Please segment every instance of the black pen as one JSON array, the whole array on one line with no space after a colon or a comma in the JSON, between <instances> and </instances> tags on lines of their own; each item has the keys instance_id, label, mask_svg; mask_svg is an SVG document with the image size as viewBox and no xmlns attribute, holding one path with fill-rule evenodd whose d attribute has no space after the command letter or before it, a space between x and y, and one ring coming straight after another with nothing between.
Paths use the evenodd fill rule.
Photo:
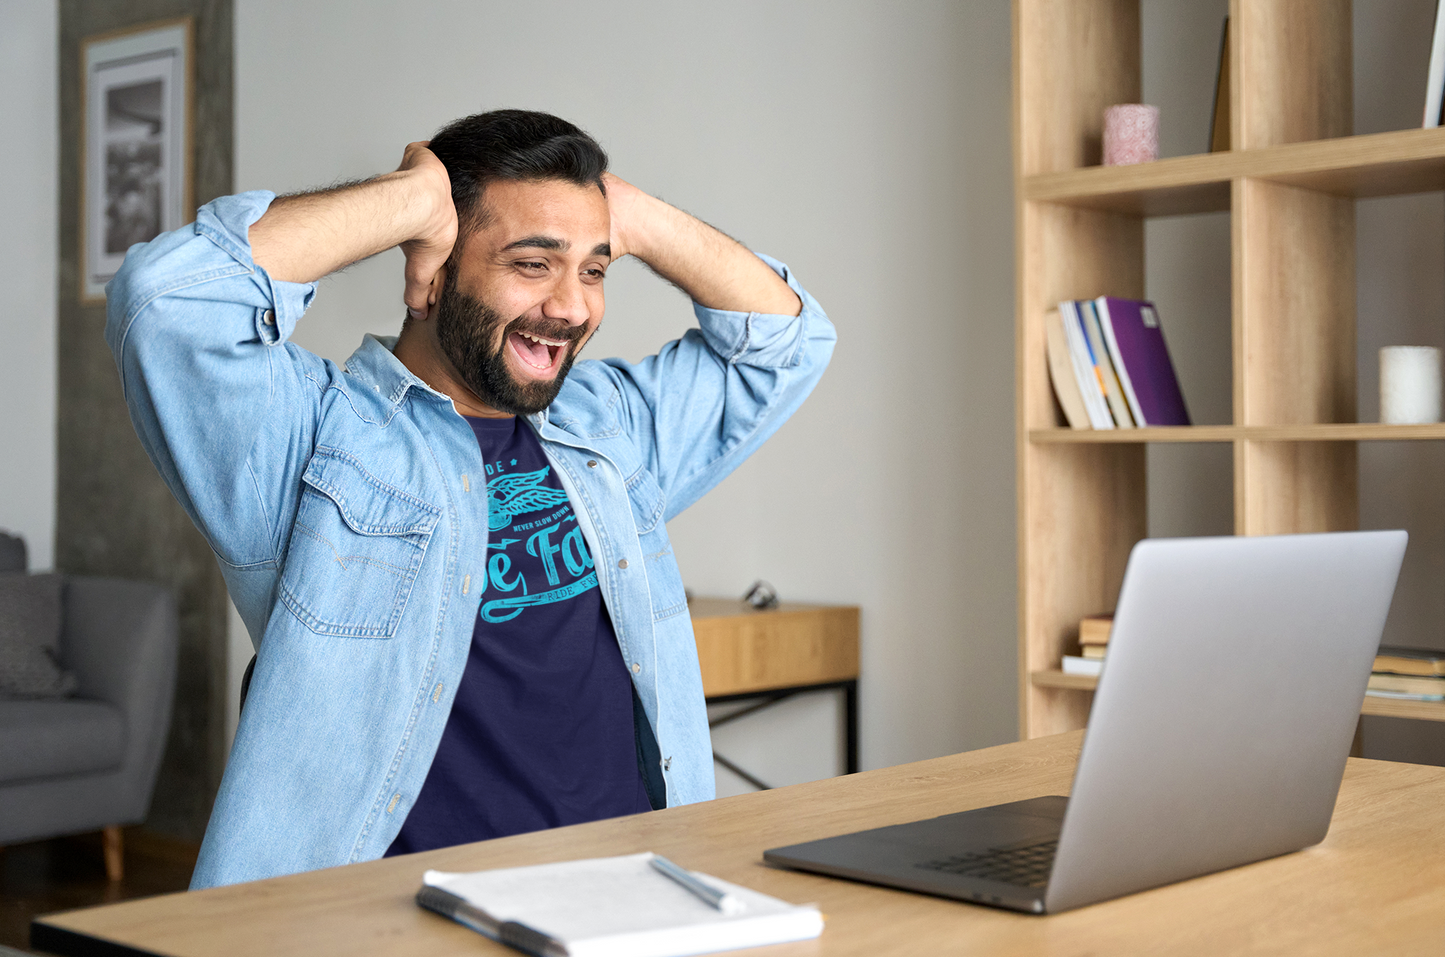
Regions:
<instances>
[{"instance_id":1,"label":"black pen","mask_svg":"<svg viewBox=\"0 0 1445 957\"><path fill-rule=\"evenodd\" d=\"M460 896L435 886L425 885L417 892L416 900L419 905L451 919L485 936L537 957L567 957L568 951L565 943L541 931L516 921L500 921Z\"/></svg>"}]
</instances>

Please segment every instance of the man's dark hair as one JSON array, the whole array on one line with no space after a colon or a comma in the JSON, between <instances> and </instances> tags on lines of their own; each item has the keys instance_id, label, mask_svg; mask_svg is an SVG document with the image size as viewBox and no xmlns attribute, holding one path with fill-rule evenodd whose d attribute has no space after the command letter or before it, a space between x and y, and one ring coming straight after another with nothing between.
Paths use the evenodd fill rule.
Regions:
<instances>
[{"instance_id":1,"label":"man's dark hair","mask_svg":"<svg viewBox=\"0 0 1445 957\"><path fill-rule=\"evenodd\" d=\"M607 154L594 139L575 125L550 114L514 109L504 109L463 117L443 127L430 141L429 148L447 168L461 237L486 224L487 215L482 198L487 185L494 180L560 179L581 186L594 185L606 195L602 177L607 168Z\"/></svg>"}]
</instances>

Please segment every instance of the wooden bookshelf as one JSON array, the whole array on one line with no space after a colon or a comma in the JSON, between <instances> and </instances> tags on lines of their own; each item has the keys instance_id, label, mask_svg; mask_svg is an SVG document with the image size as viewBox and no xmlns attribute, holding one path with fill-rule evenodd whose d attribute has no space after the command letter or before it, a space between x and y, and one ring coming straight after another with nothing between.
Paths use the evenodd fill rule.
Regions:
<instances>
[{"instance_id":1,"label":"wooden bookshelf","mask_svg":"<svg viewBox=\"0 0 1445 957\"><path fill-rule=\"evenodd\" d=\"M1352 136L1351 6L1348 0L1231 0L1231 151L1122 167L1099 167L1104 108L1140 100L1140 0L1014 0L1014 110L1017 268L1016 383L1018 477L1020 725L1024 738L1081 728L1087 719L1092 682L1059 672L1061 656L1076 637L1078 619L1113 608L1130 548L1147 533L1146 444L1203 442L1232 444L1236 535L1348 530L1358 527L1357 448L1361 441L1445 441L1445 425L1393 426L1356 422L1355 199L1445 189L1445 128ZM1225 210L1231 214L1232 422L1191 427L1105 431L1069 430L1057 410L1047 372L1044 315L1061 300L1109 295L1145 299L1143 222L1150 217ZM1445 705L1369 698L1363 713L1443 720Z\"/></svg>"},{"instance_id":2,"label":"wooden bookshelf","mask_svg":"<svg viewBox=\"0 0 1445 957\"><path fill-rule=\"evenodd\" d=\"M1445 423L1410 425L1391 425L1371 423L1335 423L1291 426L1226 426L1158 427L1110 430L1075 430L1067 428L1031 429L1028 438L1031 443L1082 444L1107 444L1160 442L1175 443L1212 443L1246 441L1329 442L1445 440Z\"/></svg>"},{"instance_id":3,"label":"wooden bookshelf","mask_svg":"<svg viewBox=\"0 0 1445 957\"><path fill-rule=\"evenodd\" d=\"M1310 189L1342 197L1363 198L1445 190L1445 128L1408 130L1166 159L1154 163L1117 167L1097 166L1026 176L1019 184L1023 199L1146 216L1228 211L1231 207L1231 182L1246 177Z\"/></svg>"},{"instance_id":4,"label":"wooden bookshelf","mask_svg":"<svg viewBox=\"0 0 1445 957\"><path fill-rule=\"evenodd\" d=\"M1417 701L1372 697L1366 696L1361 711L1362 715L1409 718L1420 720L1445 721L1445 702ZM1053 689L1066 689L1076 691L1094 691L1099 679L1093 676L1066 674L1058 669L1033 672L1028 678L1034 687Z\"/></svg>"}]
</instances>

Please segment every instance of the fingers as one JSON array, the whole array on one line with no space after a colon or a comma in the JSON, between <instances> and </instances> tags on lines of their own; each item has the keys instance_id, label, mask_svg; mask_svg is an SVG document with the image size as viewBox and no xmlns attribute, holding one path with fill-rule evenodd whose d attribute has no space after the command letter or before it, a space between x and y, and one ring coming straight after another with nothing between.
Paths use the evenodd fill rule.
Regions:
<instances>
[{"instance_id":1,"label":"fingers","mask_svg":"<svg viewBox=\"0 0 1445 957\"><path fill-rule=\"evenodd\" d=\"M413 168L430 153L429 148L429 140L411 142L405 147L402 162L398 167L399 171Z\"/></svg>"},{"instance_id":2,"label":"fingers","mask_svg":"<svg viewBox=\"0 0 1445 957\"><path fill-rule=\"evenodd\" d=\"M408 259L405 274L406 284L403 298L407 308L408 316L413 319L423 319L429 316L437 301L446 279L446 269L444 265L430 271L430 276L424 275L427 269L415 260Z\"/></svg>"}]
</instances>

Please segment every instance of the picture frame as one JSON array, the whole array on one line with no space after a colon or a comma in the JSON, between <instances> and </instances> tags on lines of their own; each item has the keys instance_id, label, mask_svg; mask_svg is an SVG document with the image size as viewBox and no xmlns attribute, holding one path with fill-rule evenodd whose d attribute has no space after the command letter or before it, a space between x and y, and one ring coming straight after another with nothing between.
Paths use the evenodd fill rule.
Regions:
<instances>
[{"instance_id":1,"label":"picture frame","mask_svg":"<svg viewBox=\"0 0 1445 957\"><path fill-rule=\"evenodd\" d=\"M80 299L87 303L104 302L105 286L119 268L129 247L190 222L194 216L192 184L193 18L188 17L154 22L81 39L83 123L81 137Z\"/></svg>"}]
</instances>

